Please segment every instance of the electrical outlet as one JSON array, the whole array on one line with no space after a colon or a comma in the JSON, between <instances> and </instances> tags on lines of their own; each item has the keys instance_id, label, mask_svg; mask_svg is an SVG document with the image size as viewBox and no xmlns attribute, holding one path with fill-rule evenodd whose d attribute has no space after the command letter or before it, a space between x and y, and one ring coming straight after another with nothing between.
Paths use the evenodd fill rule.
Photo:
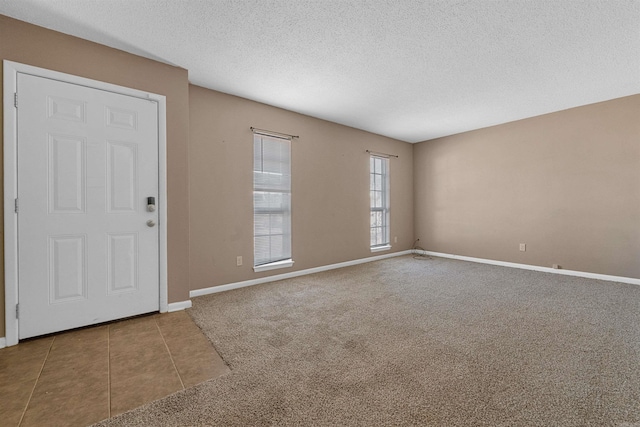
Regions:
<instances>
[{"instance_id":1,"label":"electrical outlet","mask_svg":"<svg viewBox=\"0 0 640 427\"><path fill-rule=\"evenodd\" d=\"M243 262L243 257L241 256L237 256L237 266L242 266Z\"/></svg>"},{"instance_id":2,"label":"electrical outlet","mask_svg":"<svg viewBox=\"0 0 640 427\"><path fill-rule=\"evenodd\" d=\"M524 243L520 243L519 248L519 250L524 252L525 250L526 252L526 244Z\"/></svg>"},{"instance_id":3,"label":"electrical outlet","mask_svg":"<svg viewBox=\"0 0 640 427\"><path fill-rule=\"evenodd\" d=\"M394 238L394 243L397 243L398 239L396 235Z\"/></svg>"}]
</instances>

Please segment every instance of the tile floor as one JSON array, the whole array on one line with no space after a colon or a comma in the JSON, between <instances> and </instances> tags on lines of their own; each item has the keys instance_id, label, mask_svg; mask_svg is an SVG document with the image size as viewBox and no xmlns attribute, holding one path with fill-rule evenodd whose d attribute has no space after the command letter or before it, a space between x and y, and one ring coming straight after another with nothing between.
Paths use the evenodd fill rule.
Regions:
<instances>
[{"instance_id":1,"label":"tile floor","mask_svg":"<svg viewBox=\"0 0 640 427\"><path fill-rule=\"evenodd\" d=\"M25 341L16 346L0 349L0 423L3 427L14 426L84 426L111 417L183 389L227 373L229 369L206 338L185 312L150 315Z\"/></svg>"}]
</instances>

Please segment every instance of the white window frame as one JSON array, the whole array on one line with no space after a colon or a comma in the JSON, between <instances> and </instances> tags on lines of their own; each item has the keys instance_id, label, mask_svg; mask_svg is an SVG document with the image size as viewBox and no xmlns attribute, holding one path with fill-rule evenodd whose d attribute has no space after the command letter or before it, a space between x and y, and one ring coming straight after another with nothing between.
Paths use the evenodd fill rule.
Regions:
<instances>
[{"instance_id":1,"label":"white window frame","mask_svg":"<svg viewBox=\"0 0 640 427\"><path fill-rule=\"evenodd\" d=\"M370 170L369 172L370 182L370 248L371 252L377 252L391 249L390 238L390 211L389 158L382 156L372 154L370 157ZM374 229L380 229L382 235L379 243L371 243L374 231ZM381 221L381 225L373 225L373 217L374 213L380 213ZM380 189L376 184L376 176L380 176ZM377 207L376 198L378 192L380 199L380 206ZM380 165L380 170L373 165Z\"/></svg>"},{"instance_id":2,"label":"white window frame","mask_svg":"<svg viewBox=\"0 0 640 427\"><path fill-rule=\"evenodd\" d=\"M283 268L292 267L294 263L291 257L291 182L290 178L291 174L291 138L283 138L282 136L270 135L258 132L254 132L254 165L253 169L254 177L254 186L253 190L254 200L254 272L260 272ZM272 142L280 142L288 144L288 152L289 163L285 169L285 177L288 173L288 179L289 183L288 188L271 188L267 185L258 183L256 173L263 170L263 164L257 165L258 160L263 163L264 159L262 152L258 155L256 151L258 141L262 150L264 140L272 140ZM276 235L281 235L283 240L282 252L284 252L285 257L273 257L265 262L261 262L257 265L257 248L256 243L257 237L275 236ZM256 216L266 214L278 214L282 215L283 221L282 225L283 229L282 233L271 233L271 228L268 234L258 234ZM256 202L258 194L281 194L289 197L289 201L288 206L281 204L281 209L271 206L267 208L258 208Z\"/></svg>"}]
</instances>

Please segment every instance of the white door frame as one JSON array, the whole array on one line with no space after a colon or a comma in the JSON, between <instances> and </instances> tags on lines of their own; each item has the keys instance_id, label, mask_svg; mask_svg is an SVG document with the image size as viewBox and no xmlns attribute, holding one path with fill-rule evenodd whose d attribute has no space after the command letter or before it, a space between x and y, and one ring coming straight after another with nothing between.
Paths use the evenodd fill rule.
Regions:
<instances>
[{"instance_id":1,"label":"white door frame","mask_svg":"<svg viewBox=\"0 0 640 427\"><path fill-rule=\"evenodd\" d=\"M17 112L14 95L17 91L17 75L21 73L60 81L153 101L158 104L158 133L159 187L158 208L160 285L160 312L166 312L168 308L167 251L167 202L166 179L166 96L159 95L72 75L53 71L41 68L4 60L3 105L4 113L4 209L5 309L5 326L6 346L18 344L19 320L16 316L16 307L18 303L18 253L17 216L15 210L15 200L17 196Z\"/></svg>"}]
</instances>

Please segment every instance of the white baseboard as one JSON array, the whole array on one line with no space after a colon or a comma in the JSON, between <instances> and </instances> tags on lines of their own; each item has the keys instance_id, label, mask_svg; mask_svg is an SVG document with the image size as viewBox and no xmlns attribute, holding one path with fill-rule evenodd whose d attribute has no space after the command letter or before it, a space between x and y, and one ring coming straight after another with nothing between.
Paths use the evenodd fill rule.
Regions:
<instances>
[{"instance_id":1,"label":"white baseboard","mask_svg":"<svg viewBox=\"0 0 640 427\"><path fill-rule=\"evenodd\" d=\"M0 338L0 349L6 347L6 339L7 338L4 337Z\"/></svg>"},{"instance_id":2,"label":"white baseboard","mask_svg":"<svg viewBox=\"0 0 640 427\"><path fill-rule=\"evenodd\" d=\"M177 302L168 304L168 312L174 312L184 310L192 307L192 303L190 299L185 301Z\"/></svg>"},{"instance_id":3,"label":"white baseboard","mask_svg":"<svg viewBox=\"0 0 640 427\"><path fill-rule=\"evenodd\" d=\"M633 278L592 273L572 270L556 269L545 267L501 261L470 257L443 253L428 251L416 251L416 253L438 257L455 259L479 263L515 268L565 275L602 280L632 284L636 285L640 285L640 279Z\"/></svg>"},{"instance_id":4,"label":"white baseboard","mask_svg":"<svg viewBox=\"0 0 640 427\"><path fill-rule=\"evenodd\" d=\"M298 271L276 275L250 280L194 290L190 291L190 297L192 298L209 294L221 292L280 280L321 272L360 264L403 255L411 254L412 250L408 250L375 256L339 263L318 267Z\"/></svg>"}]
</instances>

